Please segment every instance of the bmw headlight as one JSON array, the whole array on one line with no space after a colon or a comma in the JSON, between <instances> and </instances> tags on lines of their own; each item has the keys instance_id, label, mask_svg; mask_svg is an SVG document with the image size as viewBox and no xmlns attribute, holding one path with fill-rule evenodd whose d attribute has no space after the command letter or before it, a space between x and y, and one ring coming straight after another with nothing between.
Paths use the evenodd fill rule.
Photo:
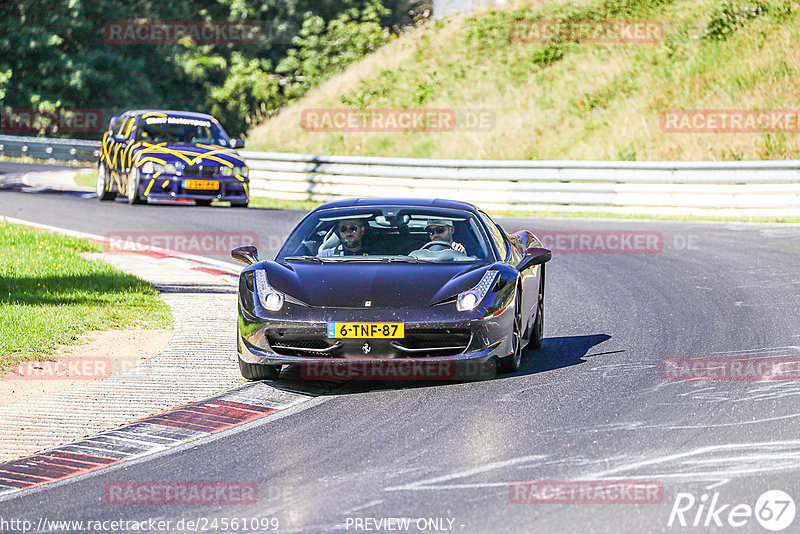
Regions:
<instances>
[{"instance_id":1,"label":"bmw headlight","mask_svg":"<svg viewBox=\"0 0 800 534\"><path fill-rule=\"evenodd\" d=\"M147 161L142 167L142 174L152 174L157 173L174 175L177 171L176 167L173 163L167 164L163 164L151 161Z\"/></svg>"},{"instance_id":2,"label":"bmw headlight","mask_svg":"<svg viewBox=\"0 0 800 534\"><path fill-rule=\"evenodd\" d=\"M244 166L242 167L235 167L233 170L234 174L236 174L243 177L248 177L249 171L248 167Z\"/></svg>"},{"instance_id":3,"label":"bmw headlight","mask_svg":"<svg viewBox=\"0 0 800 534\"><path fill-rule=\"evenodd\" d=\"M495 270L489 270L484 275L478 284L472 288L459 294L457 298L457 311L469 311L475 309L493 286L497 277L500 273Z\"/></svg>"},{"instance_id":4,"label":"bmw headlight","mask_svg":"<svg viewBox=\"0 0 800 534\"><path fill-rule=\"evenodd\" d=\"M277 311L281 309L284 301L284 294L274 289L267 281L266 272L262 269L257 269L255 273L256 292L261 305L266 309L270 311Z\"/></svg>"},{"instance_id":5,"label":"bmw headlight","mask_svg":"<svg viewBox=\"0 0 800 534\"><path fill-rule=\"evenodd\" d=\"M222 176L231 176L233 173L233 168L225 166L221 166L219 169L219 174Z\"/></svg>"}]
</instances>

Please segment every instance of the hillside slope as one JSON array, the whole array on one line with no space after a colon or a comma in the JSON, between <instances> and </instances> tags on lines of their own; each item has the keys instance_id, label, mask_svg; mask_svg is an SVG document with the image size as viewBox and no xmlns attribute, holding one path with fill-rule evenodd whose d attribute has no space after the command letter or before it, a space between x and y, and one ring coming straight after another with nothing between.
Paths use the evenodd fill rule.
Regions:
<instances>
[{"instance_id":1,"label":"hillside slope","mask_svg":"<svg viewBox=\"0 0 800 534\"><path fill-rule=\"evenodd\" d=\"M327 82L251 132L248 149L310 153L449 158L514 159L687 160L782 159L799 157L797 114L800 61L800 15L798 2L779 0L733 3L716 0L608 0L585 3L563 2L520 5L426 25L405 34ZM311 131L304 128L309 110L347 107L373 110L402 108L489 111L492 120L487 128L401 132ZM772 133L755 130L731 133L686 131L686 122L680 132L665 131L666 112L673 110L789 110L788 122L771 123ZM587 21L643 21L663 28L656 42L597 43L569 37L548 42L536 41L542 20L563 19L560 28L578 28ZM701 126L719 128L708 119Z\"/></svg>"}]
</instances>

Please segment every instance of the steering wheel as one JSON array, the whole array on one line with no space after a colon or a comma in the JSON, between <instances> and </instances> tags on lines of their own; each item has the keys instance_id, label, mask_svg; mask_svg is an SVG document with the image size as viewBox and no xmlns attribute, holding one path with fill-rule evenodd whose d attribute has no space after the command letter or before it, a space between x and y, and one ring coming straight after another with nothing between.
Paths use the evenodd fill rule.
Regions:
<instances>
[{"instance_id":1,"label":"steering wheel","mask_svg":"<svg viewBox=\"0 0 800 534\"><path fill-rule=\"evenodd\" d=\"M335 224L334 226L329 229L323 239L319 246L318 252L322 252L322 247L324 244L329 242L332 238L335 232L336 228Z\"/></svg>"},{"instance_id":2,"label":"steering wheel","mask_svg":"<svg viewBox=\"0 0 800 534\"><path fill-rule=\"evenodd\" d=\"M433 240L435 241L430 241L423 245L419 250L424 250L429 248L433 246L441 246L447 248L453 249L453 243L448 241L441 241Z\"/></svg>"}]
</instances>

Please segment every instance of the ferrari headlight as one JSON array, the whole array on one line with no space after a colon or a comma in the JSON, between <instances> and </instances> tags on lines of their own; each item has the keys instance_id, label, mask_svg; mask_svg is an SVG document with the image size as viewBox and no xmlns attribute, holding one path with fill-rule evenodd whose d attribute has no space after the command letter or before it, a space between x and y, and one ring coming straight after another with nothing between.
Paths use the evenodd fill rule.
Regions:
<instances>
[{"instance_id":1,"label":"ferrari headlight","mask_svg":"<svg viewBox=\"0 0 800 534\"><path fill-rule=\"evenodd\" d=\"M478 284L472 288L459 294L457 298L457 311L469 311L475 309L493 286L497 277L500 273L495 270L489 270L484 275Z\"/></svg>"},{"instance_id":2,"label":"ferrari headlight","mask_svg":"<svg viewBox=\"0 0 800 534\"><path fill-rule=\"evenodd\" d=\"M261 304L265 309L272 311L277 311L281 309L284 301L284 295L270 286L267 280L266 273L263 269L255 270L256 293Z\"/></svg>"}]
</instances>

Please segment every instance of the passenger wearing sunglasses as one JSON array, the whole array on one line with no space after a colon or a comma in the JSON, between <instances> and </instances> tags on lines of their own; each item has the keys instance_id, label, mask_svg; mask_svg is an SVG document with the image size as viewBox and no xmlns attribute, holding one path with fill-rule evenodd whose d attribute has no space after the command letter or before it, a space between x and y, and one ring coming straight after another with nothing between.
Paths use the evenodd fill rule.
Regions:
<instances>
[{"instance_id":1,"label":"passenger wearing sunglasses","mask_svg":"<svg viewBox=\"0 0 800 534\"><path fill-rule=\"evenodd\" d=\"M336 230L340 243L337 247L323 250L318 256L321 257L342 256L365 255L376 254L376 252L364 245L364 239L366 231L365 223L359 219L346 219L338 222Z\"/></svg>"},{"instance_id":2,"label":"passenger wearing sunglasses","mask_svg":"<svg viewBox=\"0 0 800 534\"><path fill-rule=\"evenodd\" d=\"M460 243L452 241L455 230L452 221L445 219L430 219L426 227L426 231L428 234L430 241L445 241L452 244L452 249L461 253L466 254L465 247Z\"/></svg>"}]
</instances>

